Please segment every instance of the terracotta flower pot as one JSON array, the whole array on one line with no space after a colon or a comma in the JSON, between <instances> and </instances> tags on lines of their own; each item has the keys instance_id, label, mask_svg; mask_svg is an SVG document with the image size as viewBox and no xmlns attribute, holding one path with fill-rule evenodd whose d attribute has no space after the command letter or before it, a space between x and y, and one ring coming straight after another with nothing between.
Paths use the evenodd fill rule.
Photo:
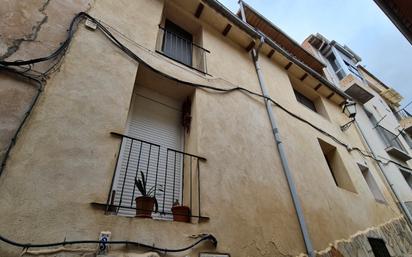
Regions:
<instances>
[{"instance_id":1,"label":"terracotta flower pot","mask_svg":"<svg viewBox=\"0 0 412 257\"><path fill-rule=\"evenodd\" d=\"M136 217L147 218L152 218L152 213L154 208L155 202L155 198L151 197L144 196L140 196L135 198L136 204Z\"/></svg>"},{"instance_id":2,"label":"terracotta flower pot","mask_svg":"<svg viewBox=\"0 0 412 257\"><path fill-rule=\"evenodd\" d=\"M172 207L173 219L174 221L183 222L190 222L190 208L186 206L174 206Z\"/></svg>"}]
</instances>

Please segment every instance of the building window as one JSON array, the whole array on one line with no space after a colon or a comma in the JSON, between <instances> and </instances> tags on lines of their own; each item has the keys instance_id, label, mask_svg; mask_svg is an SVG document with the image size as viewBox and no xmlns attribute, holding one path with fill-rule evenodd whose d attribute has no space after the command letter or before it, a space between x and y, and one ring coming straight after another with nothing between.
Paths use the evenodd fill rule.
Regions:
<instances>
[{"instance_id":1,"label":"building window","mask_svg":"<svg viewBox=\"0 0 412 257\"><path fill-rule=\"evenodd\" d=\"M189 131L191 120L191 95L193 91L182 91L176 90L181 86L144 67L138 69L131 103L124 134L112 132L112 135L121 138L121 142L110 194L107 201L108 205L106 213L132 217L136 216L170 220L174 218L174 206L181 206L185 217L191 217L195 216L202 218L200 210L200 161L205 161L205 159L197 155L184 152L189 138Z\"/></svg>"},{"instance_id":2,"label":"building window","mask_svg":"<svg viewBox=\"0 0 412 257\"><path fill-rule=\"evenodd\" d=\"M408 171L404 169L400 168L399 168L401 172L401 173L405 179L405 180L410 187L412 188L412 174Z\"/></svg>"},{"instance_id":3,"label":"building window","mask_svg":"<svg viewBox=\"0 0 412 257\"><path fill-rule=\"evenodd\" d=\"M206 54L210 53L209 51L198 44L195 43L195 41L199 41L201 37L200 34L201 28L194 34L191 33L168 19L164 19L164 26L160 25L158 38L156 46L156 51L184 65L192 68L203 73L207 73Z\"/></svg>"},{"instance_id":4,"label":"building window","mask_svg":"<svg viewBox=\"0 0 412 257\"><path fill-rule=\"evenodd\" d=\"M310 109L315 112L317 112L315 105L313 101L302 94L294 89L294 93L298 102L304 105Z\"/></svg>"},{"instance_id":5,"label":"building window","mask_svg":"<svg viewBox=\"0 0 412 257\"><path fill-rule=\"evenodd\" d=\"M380 137L383 141L385 145L385 147L389 148L390 147L394 147L402 151L406 152L406 150L402 143L399 139L398 136L393 133L382 126L378 124L378 122L374 116L371 112L365 110L368 117L378 133Z\"/></svg>"},{"instance_id":6,"label":"building window","mask_svg":"<svg viewBox=\"0 0 412 257\"><path fill-rule=\"evenodd\" d=\"M188 32L172 22L166 19L165 24L163 39L163 44L162 49L163 53L171 58L183 63L189 66L192 66L192 52L193 36Z\"/></svg>"},{"instance_id":7,"label":"building window","mask_svg":"<svg viewBox=\"0 0 412 257\"><path fill-rule=\"evenodd\" d=\"M337 60L334 54L332 53L330 53L327 57L327 59L331 65L335 73L339 80L342 80L345 76L344 70L343 69Z\"/></svg>"},{"instance_id":8,"label":"building window","mask_svg":"<svg viewBox=\"0 0 412 257\"><path fill-rule=\"evenodd\" d=\"M368 241L372 249L372 251L375 257L391 257L385 243L382 239L374 238L368 238Z\"/></svg>"},{"instance_id":9,"label":"building window","mask_svg":"<svg viewBox=\"0 0 412 257\"><path fill-rule=\"evenodd\" d=\"M356 191L351 180L347 170L344 165L341 157L336 148L333 146L320 139L318 139L319 144L321 148L324 158L326 164L328 168L328 170L332 177L336 185L337 186L346 190L356 193Z\"/></svg>"},{"instance_id":10,"label":"building window","mask_svg":"<svg viewBox=\"0 0 412 257\"><path fill-rule=\"evenodd\" d=\"M365 166L358 163L358 166L367 184L370 191L373 195L376 201L381 202L386 202L383 195L380 190L373 176L368 168L368 167Z\"/></svg>"},{"instance_id":11,"label":"building window","mask_svg":"<svg viewBox=\"0 0 412 257\"><path fill-rule=\"evenodd\" d=\"M362 80L363 80L362 76L359 72L357 68L346 61L344 59L344 62L350 72L357 77Z\"/></svg>"}]
</instances>

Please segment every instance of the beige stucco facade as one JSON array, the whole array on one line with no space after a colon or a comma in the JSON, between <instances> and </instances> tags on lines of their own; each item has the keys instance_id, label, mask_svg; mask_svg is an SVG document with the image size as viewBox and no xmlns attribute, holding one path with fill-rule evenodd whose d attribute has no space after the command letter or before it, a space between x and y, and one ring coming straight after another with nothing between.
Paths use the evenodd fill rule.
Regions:
<instances>
[{"instance_id":1,"label":"beige stucco facade","mask_svg":"<svg viewBox=\"0 0 412 257\"><path fill-rule=\"evenodd\" d=\"M53 74L12 150L0 180L0 235L22 242L50 242L63 240L98 239L100 231L111 231L113 240L129 240L169 248L183 247L194 241L189 236L204 233L214 234L218 241L217 249L206 243L175 256L197 256L199 252L224 252L236 256L294 256L306 251L263 101L261 98L236 91L224 94L202 89L193 89L193 98L191 131L186 137L186 151L208 158L206 162L201 162L202 212L209 220L201 222L184 223L107 215L93 203L106 203L119 149L120 139L109 134L113 131L124 132L133 92L138 86L153 87L170 97L185 85L164 78L165 88L136 81L137 74L147 68L128 57L106 39L100 32L86 29L81 22L59 71ZM400 217L401 214L374 161L336 143L329 137L277 107L273 106L286 152L315 250L326 249L332 241L348 238L356 233ZM245 37L240 30L234 28L232 37L225 37L216 28L220 20L208 19L221 16L206 5L203 19L196 19L192 13L197 1L162 1L158 0L124 1L99 0L92 4L89 14L121 32L134 42L123 40L140 58L157 70L183 81L222 88L243 87L260 94L260 89L251 55L234 39ZM288 110L327 132L346 144L366 149L355 126L342 133L340 126L348 121L338 104L320 95L304 80L285 70L281 63L262 55L259 60L270 97ZM158 29L166 5L176 6L188 24L195 23L201 27L202 46L211 51L207 58L209 76L194 71L155 52ZM353 187L351 191L336 186L324 158L318 139L335 147L340 160L338 169L346 172ZM375 200L356 163L362 163L368 167L385 199L384 203ZM320 111L316 113L297 102L293 92L292 83L295 88L312 96ZM22 250L0 242L0 256L18 256ZM114 254L145 251L134 247L113 246L111 250ZM1 79L2 84L12 83L9 78ZM410 233L404 221L402 229Z\"/></svg>"}]
</instances>

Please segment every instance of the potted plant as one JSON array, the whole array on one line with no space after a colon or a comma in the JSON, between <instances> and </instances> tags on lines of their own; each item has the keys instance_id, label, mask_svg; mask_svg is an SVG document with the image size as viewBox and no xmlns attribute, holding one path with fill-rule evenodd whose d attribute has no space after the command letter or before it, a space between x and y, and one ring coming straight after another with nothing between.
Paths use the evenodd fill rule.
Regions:
<instances>
[{"instance_id":1,"label":"potted plant","mask_svg":"<svg viewBox=\"0 0 412 257\"><path fill-rule=\"evenodd\" d=\"M176 199L171 209L173 214L173 219L174 221L183 222L190 222L190 219L191 211L189 207L184 205L180 205L178 200Z\"/></svg>"},{"instance_id":2,"label":"potted plant","mask_svg":"<svg viewBox=\"0 0 412 257\"><path fill-rule=\"evenodd\" d=\"M141 194L142 195L135 198L136 204L136 217L147 218L152 218L152 213L153 211L157 212L158 210L158 205L157 200L155 196L155 191L156 191L154 186L147 190L147 181L142 171L140 171L141 176L141 180L139 177L139 179L135 178L135 185Z\"/></svg>"}]
</instances>

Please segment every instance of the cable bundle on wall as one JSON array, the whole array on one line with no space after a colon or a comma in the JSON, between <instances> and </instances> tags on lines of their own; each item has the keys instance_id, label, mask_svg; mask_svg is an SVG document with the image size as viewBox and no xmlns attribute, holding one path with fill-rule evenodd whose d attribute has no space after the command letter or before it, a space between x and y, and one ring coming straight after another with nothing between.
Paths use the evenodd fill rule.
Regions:
<instances>
[{"instance_id":1,"label":"cable bundle on wall","mask_svg":"<svg viewBox=\"0 0 412 257\"><path fill-rule=\"evenodd\" d=\"M238 91L269 100L273 104L291 116L310 126L333 140L350 151L357 151L366 157L386 165L389 163L395 164L405 169L412 171L412 169L392 160L383 161L374 157L368 152L356 147L349 148L349 145L322 129L289 110L278 103L271 98L249 90L243 87L236 87L225 89L206 85L198 84L178 79L156 69L143 60L132 51L124 45L99 21L85 12L79 12L73 19L70 24L68 31L68 35L65 41L51 54L49 56L22 61L0 61L0 70L6 70L40 82L39 78L45 80L52 72L56 71L56 68L65 54L69 46L75 32L80 21L87 18L96 24L98 29L116 46L131 58L140 64L150 69L150 70L176 82L193 87L206 89L219 92L231 92ZM54 64L43 73L38 72L31 69L32 65L37 63L56 60L57 60ZM8 155L8 150L0 170L0 175ZM32 74L33 71L38 74L36 75ZM28 68L24 66L29 66Z\"/></svg>"},{"instance_id":2,"label":"cable bundle on wall","mask_svg":"<svg viewBox=\"0 0 412 257\"><path fill-rule=\"evenodd\" d=\"M22 243L11 240L0 235L0 240L8 244L25 249L32 248L45 248L50 247L71 245L86 244L100 244L123 245L133 245L133 246L146 248L151 250L166 253L173 253L186 251L205 241L210 241L215 248L217 245L217 240L214 236L210 234L205 234L200 239L188 246L181 248L173 249L157 247L153 245L149 245L134 241L122 240L103 241L97 240L86 240L64 241L58 242L37 244L33 243Z\"/></svg>"}]
</instances>

